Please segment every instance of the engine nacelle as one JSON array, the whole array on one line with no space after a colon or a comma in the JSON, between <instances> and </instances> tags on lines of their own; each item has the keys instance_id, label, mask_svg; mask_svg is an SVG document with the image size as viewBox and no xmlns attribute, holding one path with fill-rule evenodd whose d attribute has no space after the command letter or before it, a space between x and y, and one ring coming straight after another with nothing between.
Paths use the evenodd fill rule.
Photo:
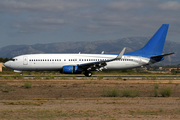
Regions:
<instances>
[{"instance_id":1,"label":"engine nacelle","mask_svg":"<svg viewBox=\"0 0 180 120\"><path fill-rule=\"evenodd\" d=\"M63 66L63 68L62 73L69 74L81 74L82 73L82 69L77 66L67 65L68 66Z\"/></svg>"}]
</instances>

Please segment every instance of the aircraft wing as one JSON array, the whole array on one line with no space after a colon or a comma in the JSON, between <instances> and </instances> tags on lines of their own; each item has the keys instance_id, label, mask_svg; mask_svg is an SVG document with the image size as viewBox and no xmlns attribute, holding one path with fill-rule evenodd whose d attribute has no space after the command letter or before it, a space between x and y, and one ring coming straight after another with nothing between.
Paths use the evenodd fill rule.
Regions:
<instances>
[{"instance_id":1,"label":"aircraft wing","mask_svg":"<svg viewBox=\"0 0 180 120\"><path fill-rule=\"evenodd\" d=\"M120 60L122 57L124 53L126 48L123 48L123 49L116 58L108 60L94 62L82 64L79 64L78 67L82 68L84 70L94 70L101 71L102 69L106 69L106 67L104 67L108 64L106 63L109 62L116 60Z\"/></svg>"}]
</instances>

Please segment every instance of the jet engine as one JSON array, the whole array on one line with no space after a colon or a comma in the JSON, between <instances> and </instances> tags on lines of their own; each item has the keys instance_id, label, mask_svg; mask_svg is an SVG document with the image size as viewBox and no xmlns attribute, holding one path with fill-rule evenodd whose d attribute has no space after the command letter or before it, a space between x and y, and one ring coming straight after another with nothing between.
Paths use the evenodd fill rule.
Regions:
<instances>
[{"instance_id":1,"label":"jet engine","mask_svg":"<svg viewBox=\"0 0 180 120\"><path fill-rule=\"evenodd\" d=\"M67 65L68 66L63 66L63 68L62 73L69 74L81 74L82 73L82 69L77 66Z\"/></svg>"}]
</instances>

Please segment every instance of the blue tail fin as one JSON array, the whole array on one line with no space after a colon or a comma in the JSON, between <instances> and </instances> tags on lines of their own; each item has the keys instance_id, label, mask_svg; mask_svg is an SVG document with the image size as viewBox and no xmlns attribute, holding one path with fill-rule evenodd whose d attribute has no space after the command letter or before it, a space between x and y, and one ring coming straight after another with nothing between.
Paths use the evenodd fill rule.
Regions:
<instances>
[{"instance_id":1,"label":"blue tail fin","mask_svg":"<svg viewBox=\"0 0 180 120\"><path fill-rule=\"evenodd\" d=\"M163 24L159 29L154 35L143 48L139 49L139 50L128 53L125 55L129 55L142 56L147 57L160 55L162 54L165 41L169 25L170 24Z\"/></svg>"}]
</instances>

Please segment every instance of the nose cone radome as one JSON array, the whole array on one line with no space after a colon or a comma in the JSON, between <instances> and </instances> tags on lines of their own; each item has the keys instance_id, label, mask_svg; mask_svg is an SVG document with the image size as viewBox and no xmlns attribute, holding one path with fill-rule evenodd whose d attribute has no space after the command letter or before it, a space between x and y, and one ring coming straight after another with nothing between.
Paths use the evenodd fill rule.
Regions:
<instances>
[{"instance_id":1,"label":"nose cone radome","mask_svg":"<svg viewBox=\"0 0 180 120\"><path fill-rule=\"evenodd\" d=\"M5 62L4 65L6 67L10 67L10 62Z\"/></svg>"},{"instance_id":2,"label":"nose cone radome","mask_svg":"<svg viewBox=\"0 0 180 120\"><path fill-rule=\"evenodd\" d=\"M6 67L6 65L7 63L2 64Z\"/></svg>"}]
</instances>

